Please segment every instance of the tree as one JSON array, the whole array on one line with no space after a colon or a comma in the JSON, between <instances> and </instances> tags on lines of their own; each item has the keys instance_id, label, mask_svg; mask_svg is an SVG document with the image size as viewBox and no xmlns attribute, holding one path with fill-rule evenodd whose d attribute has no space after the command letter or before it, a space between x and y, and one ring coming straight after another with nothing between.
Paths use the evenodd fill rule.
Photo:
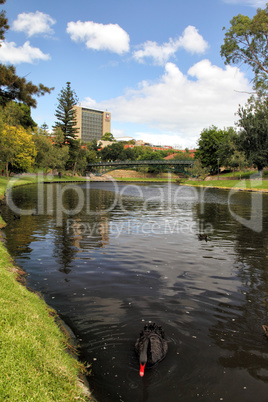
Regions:
<instances>
[{"instance_id":1,"label":"tree","mask_svg":"<svg viewBox=\"0 0 268 402\"><path fill-rule=\"evenodd\" d=\"M236 131L233 127L229 127L225 132L225 134L220 143L219 148L217 152L217 157L219 158L221 165L233 169L233 173L234 175L235 168L241 166L242 168L242 160L246 159L239 143L239 137Z\"/></svg>"},{"instance_id":2,"label":"tree","mask_svg":"<svg viewBox=\"0 0 268 402\"><path fill-rule=\"evenodd\" d=\"M46 94L51 92L54 88L50 88L46 87L42 84L36 85L32 84L32 82L28 81L23 77L22 78L16 75L16 71L14 66L6 66L0 63L0 105L5 106L8 102L12 100L16 100L25 104L31 107L36 108L37 104L36 99L33 98L34 95L38 96L42 96Z\"/></svg>"},{"instance_id":3,"label":"tree","mask_svg":"<svg viewBox=\"0 0 268 402\"><path fill-rule=\"evenodd\" d=\"M203 167L200 161L201 160L196 160L193 165L192 167L187 169L188 173L191 173L191 175L199 180L204 180L209 174L209 167Z\"/></svg>"},{"instance_id":4,"label":"tree","mask_svg":"<svg viewBox=\"0 0 268 402\"><path fill-rule=\"evenodd\" d=\"M97 152L99 147L96 139L91 140L93 141L87 143L87 149L90 150L95 150L93 151Z\"/></svg>"},{"instance_id":5,"label":"tree","mask_svg":"<svg viewBox=\"0 0 268 402\"><path fill-rule=\"evenodd\" d=\"M173 156L173 160L177 160L188 161L192 160L193 162L193 155L192 157L188 149L186 147L185 151L187 152L181 152L183 151L175 152L177 153ZM181 171L181 167L179 165L175 165L174 168L174 172L176 173L180 173Z\"/></svg>"},{"instance_id":6,"label":"tree","mask_svg":"<svg viewBox=\"0 0 268 402\"><path fill-rule=\"evenodd\" d=\"M10 101L5 107L0 108L0 117L3 121L5 123L12 126L19 126L19 125L26 129L30 128L34 129L37 125L31 117L31 114L30 107L22 103L18 103L14 101Z\"/></svg>"},{"instance_id":7,"label":"tree","mask_svg":"<svg viewBox=\"0 0 268 402\"><path fill-rule=\"evenodd\" d=\"M68 169L72 169L74 175L76 172L83 173L85 170L88 162L87 161L87 150L86 146L82 143L80 139L76 140L72 140L72 147L70 147L69 152L69 158L67 162L67 167Z\"/></svg>"},{"instance_id":8,"label":"tree","mask_svg":"<svg viewBox=\"0 0 268 402\"><path fill-rule=\"evenodd\" d=\"M241 129L239 136L239 142L241 149L245 153L246 157L250 163L255 165L258 169L260 171L268 165L268 98L264 96L259 95L257 96L252 96L244 107L240 106L238 112L239 120L237 124Z\"/></svg>"},{"instance_id":9,"label":"tree","mask_svg":"<svg viewBox=\"0 0 268 402\"><path fill-rule=\"evenodd\" d=\"M5 35L5 31L9 29L8 20L6 17L6 15L5 11L2 10L0 14L0 40L4 40L5 38L4 33ZM5 0L0 0L0 4L3 4L7 1Z\"/></svg>"},{"instance_id":10,"label":"tree","mask_svg":"<svg viewBox=\"0 0 268 402\"><path fill-rule=\"evenodd\" d=\"M45 121L41 126L41 130L42 129L46 132L48 132L49 128L49 127Z\"/></svg>"},{"instance_id":11,"label":"tree","mask_svg":"<svg viewBox=\"0 0 268 402\"><path fill-rule=\"evenodd\" d=\"M56 139L49 136L45 130L37 128L33 136L33 140L35 144L36 149L35 166L38 168L42 168L46 173L49 169L53 169L64 170L66 162L67 162L69 153L69 147L66 145L60 146Z\"/></svg>"},{"instance_id":12,"label":"tree","mask_svg":"<svg viewBox=\"0 0 268 402\"><path fill-rule=\"evenodd\" d=\"M96 163L97 161L97 157L98 159L97 153L96 151L92 149L88 149L87 153L86 154L87 163Z\"/></svg>"},{"instance_id":13,"label":"tree","mask_svg":"<svg viewBox=\"0 0 268 402\"><path fill-rule=\"evenodd\" d=\"M76 118L76 112L74 108L78 101L77 95L76 95L75 91L71 89L71 83L67 81L66 87L62 89L57 99L59 103L55 113L57 120L55 124L54 128L59 127L62 131L64 135L66 141L72 146L72 140L76 140L78 129L75 127L77 123Z\"/></svg>"},{"instance_id":14,"label":"tree","mask_svg":"<svg viewBox=\"0 0 268 402\"><path fill-rule=\"evenodd\" d=\"M198 141L198 148L195 154L195 159L199 159L203 167L209 167L212 174L216 172L218 167L218 160L219 156L218 153L221 144L226 133L224 130L219 129L212 125L209 129L204 129L201 134L200 138Z\"/></svg>"},{"instance_id":15,"label":"tree","mask_svg":"<svg viewBox=\"0 0 268 402\"><path fill-rule=\"evenodd\" d=\"M0 133L0 156L1 160L5 163L6 167L6 174L9 178L9 165L11 164L16 167L24 171L26 170L33 164L36 153L36 151L32 136L21 126L17 127L11 126L5 124L3 128Z\"/></svg>"},{"instance_id":16,"label":"tree","mask_svg":"<svg viewBox=\"0 0 268 402\"><path fill-rule=\"evenodd\" d=\"M124 148L123 144L117 142L103 148L100 152L100 153L102 160L106 161L110 160L111 161L120 160L124 160L123 154Z\"/></svg>"},{"instance_id":17,"label":"tree","mask_svg":"<svg viewBox=\"0 0 268 402\"><path fill-rule=\"evenodd\" d=\"M234 17L230 22L231 26L225 34L224 43L221 47L221 55L225 60L225 64L238 64L245 63L251 67L255 76L254 79L254 83L255 89L268 89L268 55L267 51L268 35L268 2L266 8L262 9L258 8L256 14L252 19L246 16L240 14Z\"/></svg>"},{"instance_id":18,"label":"tree","mask_svg":"<svg viewBox=\"0 0 268 402\"><path fill-rule=\"evenodd\" d=\"M39 96L44 95L51 92L54 88L48 88L42 84L36 85L32 84L32 82L28 82L23 76L22 78L16 75L16 71L14 66L6 66L0 63L0 105L5 106L9 101L13 100L17 100L27 105L36 108L36 101L32 96ZM5 33L9 28L8 21L6 17L5 11L2 10L0 14L0 40L5 40ZM6 0L0 0L0 4L4 4ZM0 44L1 47L1 41Z\"/></svg>"},{"instance_id":19,"label":"tree","mask_svg":"<svg viewBox=\"0 0 268 402\"><path fill-rule=\"evenodd\" d=\"M101 140L104 141L116 141L112 133L110 133L106 132L102 137Z\"/></svg>"},{"instance_id":20,"label":"tree","mask_svg":"<svg viewBox=\"0 0 268 402\"><path fill-rule=\"evenodd\" d=\"M236 168L238 167L239 168L240 176L240 181L241 179L241 169L245 166L247 162L246 160L245 153L237 150L235 150L231 158L230 165L231 167Z\"/></svg>"}]
</instances>

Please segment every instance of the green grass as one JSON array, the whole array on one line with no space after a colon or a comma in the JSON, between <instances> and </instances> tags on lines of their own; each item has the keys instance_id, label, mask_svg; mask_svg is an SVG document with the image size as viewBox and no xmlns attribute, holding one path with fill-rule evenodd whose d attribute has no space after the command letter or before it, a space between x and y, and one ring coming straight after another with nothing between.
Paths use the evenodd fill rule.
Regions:
<instances>
[{"instance_id":1,"label":"green grass","mask_svg":"<svg viewBox=\"0 0 268 402\"><path fill-rule=\"evenodd\" d=\"M241 174L241 179L250 179L251 176L257 173L256 169L251 171L242 171ZM239 171L235 171L233 175L233 172L223 173L220 174L220 177L234 177L240 180L240 173ZM263 176L266 177L268 176L268 171L263 171Z\"/></svg>"},{"instance_id":2,"label":"green grass","mask_svg":"<svg viewBox=\"0 0 268 402\"><path fill-rule=\"evenodd\" d=\"M115 177L114 179L118 181L131 182L168 182L166 181L176 182L176 179L172 179L170 180L167 178L133 178L135 177L129 178L122 178L118 177L118 178Z\"/></svg>"},{"instance_id":3,"label":"green grass","mask_svg":"<svg viewBox=\"0 0 268 402\"><path fill-rule=\"evenodd\" d=\"M74 401L77 397L86 400L77 379L79 374L80 366L76 359L66 352L66 337L55 323L51 309L35 294L29 291L16 280L12 261L2 242L0 242L0 303L1 307L0 324L0 400L21 401Z\"/></svg>"},{"instance_id":4,"label":"green grass","mask_svg":"<svg viewBox=\"0 0 268 402\"><path fill-rule=\"evenodd\" d=\"M75 176L63 175L60 180L57 176L50 176L52 175L45 176L41 176L43 175L38 176L34 174L30 174L32 175L24 175L12 177L10 177L9 182L5 176L0 176L0 198L3 197L6 191L7 185L14 186L14 187L19 186L30 184L34 184L41 181L48 182L70 182L83 181L87 181L86 177Z\"/></svg>"},{"instance_id":5,"label":"green grass","mask_svg":"<svg viewBox=\"0 0 268 402\"><path fill-rule=\"evenodd\" d=\"M268 180L263 181L257 180L243 180L243 178L240 182L240 180L219 180L201 181L183 180L181 184L185 184L193 186L215 187L224 188L234 188L248 190L268 190Z\"/></svg>"},{"instance_id":6,"label":"green grass","mask_svg":"<svg viewBox=\"0 0 268 402\"><path fill-rule=\"evenodd\" d=\"M3 243L0 241L0 303L1 309L0 324L0 399L19 402L30 401L61 401L90 400L86 396L78 377L83 367L71 354L67 353L68 340L55 321L55 312L46 305L44 301L18 281L19 276L14 264ZM0 197L5 193L7 182L6 178L0 177ZM33 181L26 179L25 184Z\"/></svg>"}]
</instances>

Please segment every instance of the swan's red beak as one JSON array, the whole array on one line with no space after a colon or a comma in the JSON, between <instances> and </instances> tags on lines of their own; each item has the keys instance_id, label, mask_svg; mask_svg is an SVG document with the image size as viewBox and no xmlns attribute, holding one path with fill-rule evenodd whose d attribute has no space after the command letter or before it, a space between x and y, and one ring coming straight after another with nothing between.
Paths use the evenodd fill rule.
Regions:
<instances>
[{"instance_id":1,"label":"swan's red beak","mask_svg":"<svg viewBox=\"0 0 268 402\"><path fill-rule=\"evenodd\" d=\"M143 366L140 362L140 376L143 377L144 375L145 363Z\"/></svg>"}]
</instances>

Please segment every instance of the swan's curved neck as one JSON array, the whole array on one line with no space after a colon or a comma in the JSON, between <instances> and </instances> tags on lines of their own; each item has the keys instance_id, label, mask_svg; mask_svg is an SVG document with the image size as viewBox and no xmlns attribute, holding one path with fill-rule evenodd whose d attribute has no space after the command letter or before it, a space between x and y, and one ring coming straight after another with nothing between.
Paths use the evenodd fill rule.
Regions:
<instances>
[{"instance_id":1,"label":"swan's curved neck","mask_svg":"<svg viewBox=\"0 0 268 402\"><path fill-rule=\"evenodd\" d=\"M143 343L143 346L140 353L140 363L145 364L146 364L147 360L147 354L149 342L149 341L148 337Z\"/></svg>"}]
</instances>

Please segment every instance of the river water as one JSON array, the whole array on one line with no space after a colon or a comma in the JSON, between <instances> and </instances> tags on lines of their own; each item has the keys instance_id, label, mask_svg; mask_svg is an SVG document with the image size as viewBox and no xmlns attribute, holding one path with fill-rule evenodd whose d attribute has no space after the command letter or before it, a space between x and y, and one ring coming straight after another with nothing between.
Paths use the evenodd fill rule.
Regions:
<instances>
[{"instance_id":1,"label":"river water","mask_svg":"<svg viewBox=\"0 0 268 402\"><path fill-rule=\"evenodd\" d=\"M262 324L268 324L268 195L212 189L197 189L168 183L128 185L113 183L31 185L14 189L9 198L9 208L2 208L2 214L8 223L5 232L7 248L17 262L28 274L27 280L28 286L42 293L47 303L53 307L73 330L81 346L81 358L92 365L92 374L88 379L94 396L99 402L228 401L268 401L268 340L264 335ZM169 347L167 357L152 369L145 370L145 378L139 378L139 364L133 347L141 329L149 320L163 326ZM199 240L198 233L208 233L208 240Z\"/></svg>"}]
</instances>

